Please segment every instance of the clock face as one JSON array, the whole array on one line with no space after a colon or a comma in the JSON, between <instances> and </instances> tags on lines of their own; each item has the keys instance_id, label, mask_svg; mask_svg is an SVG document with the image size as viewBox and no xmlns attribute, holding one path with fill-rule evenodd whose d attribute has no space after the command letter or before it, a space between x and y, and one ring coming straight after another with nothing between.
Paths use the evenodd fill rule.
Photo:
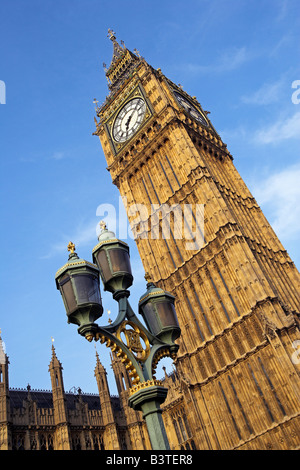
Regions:
<instances>
[{"instance_id":1,"label":"clock face","mask_svg":"<svg viewBox=\"0 0 300 470\"><path fill-rule=\"evenodd\" d=\"M204 125L207 126L208 124L205 118L196 108L196 107L191 104L184 96L179 93L175 91L174 90L174 94L176 98L179 103L191 116L192 117L200 122Z\"/></svg>"},{"instance_id":2,"label":"clock face","mask_svg":"<svg viewBox=\"0 0 300 470\"><path fill-rule=\"evenodd\" d=\"M118 114L113 125L113 137L116 142L124 142L128 140L137 130L142 123L146 112L146 103L142 98L138 97L132 99L126 103Z\"/></svg>"}]
</instances>

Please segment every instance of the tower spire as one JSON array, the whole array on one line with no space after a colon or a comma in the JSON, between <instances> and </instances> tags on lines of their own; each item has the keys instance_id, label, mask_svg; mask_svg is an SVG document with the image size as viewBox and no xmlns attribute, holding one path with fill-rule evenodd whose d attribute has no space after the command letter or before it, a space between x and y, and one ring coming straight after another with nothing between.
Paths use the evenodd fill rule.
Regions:
<instances>
[{"instance_id":1,"label":"tower spire","mask_svg":"<svg viewBox=\"0 0 300 470\"><path fill-rule=\"evenodd\" d=\"M124 41L120 41L121 44L119 44L116 38L116 33L112 29L108 29L107 37L112 41L113 45L113 54L111 63L107 69L106 64L103 64L111 93L113 93L119 89L124 83L140 62L142 57L136 55L127 49L124 43Z\"/></svg>"},{"instance_id":2,"label":"tower spire","mask_svg":"<svg viewBox=\"0 0 300 470\"><path fill-rule=\"evenodd\" d=\"M108 30L108 35L107 35L109 38L113 43L113 55L111 65L115 63L124 53L124 52L126 49L123 41L121 41L122 46L117 42L115 33L113 30L109 29Z\"/></svg>"},{"instance_id":3,"label":"tower spire","mask_svg":"<svg viewBox=\"0 0 300 470\"><path fill-rule=\"evenodd\" d=\"M0 364L5 364L6 362L6 357L4 344L2 340L1 333L1 328L0 331Z\"/></svg>"},{"instance_id":4,"label":"tower spire","mask_svg":"<svg viewBox=\"0 0 300 470\"><path fill-rule=\"evenodd\" d=\"M5 350L4 344L2 340L1 333L0 329L0 431L0 450L11 450L12 446L11 423L10 396L9 389L9 375L8 366L9 362Z\"/></svg>"},{"instance_id":5,"label":"tower spire","mask_svg":"<svg viewBox=\"0 0 300 470\"><path fill-rule=\"evenodd\" d=\"M55 341L51 337L52 343L52 354L51 361L49 365L49 370L51 379L52 389L52 394L54 413L54 420L55 424L58 428L58 439L59 445L58 450L71 450L71 439L69 426L68 419L68 414L66 401L64 389L63 377L62 372L63 368L60 362L57 357L54 346L53 342Z\"/></svg>"}]
</instances>

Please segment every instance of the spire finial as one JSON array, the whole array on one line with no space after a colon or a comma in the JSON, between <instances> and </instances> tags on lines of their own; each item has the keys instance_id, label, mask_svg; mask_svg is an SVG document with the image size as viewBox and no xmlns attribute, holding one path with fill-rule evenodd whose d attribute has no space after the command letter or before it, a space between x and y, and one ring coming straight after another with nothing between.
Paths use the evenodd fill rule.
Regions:
<instances>
[{"instance_id":1,"label":"spire finial","mask_svg":"<svg viewBox=\"0 0 300 470\"><path fill-rule=\"evenodd\" d=\"M108 36L110 40L114 41L116 39L115 32L113 30L109 29L108 28L108 33L107 37Z\"/></svg>"},{"instance_id":2,"label":"spire finial","mask_svg":"<svg viewBox=\"0 0 300 470\"><path fill-rule=\"evenodd\" d=\"M95 350L96 360L97 363L100 362L99 355L97 350L96 343L94 343Z\"/></svg>"},{"instance_id":3,"label":"spire finial","mask_svg":"<svg viewBox=\"0 0 300 470\"><path fill-rule=\"evenodd\" d=\"M132 51L139 57L137 58L141 58L141 56L138 50L136 48Z\"/></svg>"},{"instance_id":4,"label":"spire finial","mask_svg":"<svg viewBox=\"0 0 300 470\"><path fill-rule=\"evenodd\" d=\"M2 339L1 334L1 328L0 331L0 364L5 364L6 360L5 349L5 345Z\"/></svg>"},{"instance_id":5,"label":"spire finial","mask_svg":"<svg viewBox=\"0 0 300 470\"><path fill-rule=\"evenodd\" d=\"M122 46L120 46L116 39L116 36L114 31L110 29L108 29L108 35L107 35L109 38L113 43L113 56L111 64L109 68L123 55L126 49L123 41L121 41ZM106 73L108 73L109 70L108 69Z\"/></svg>"},{"instance_id":6,"label":"spire finial","mask_svg":"<svg viewBox=\"0 0 300 470\"><path fill-rule=\"evenodd\" d=\"M111 324L112 322L111 318L109 316L111 312L110 310L107 310L108 319L108 323Z\"/></svg>"}]
</instances>

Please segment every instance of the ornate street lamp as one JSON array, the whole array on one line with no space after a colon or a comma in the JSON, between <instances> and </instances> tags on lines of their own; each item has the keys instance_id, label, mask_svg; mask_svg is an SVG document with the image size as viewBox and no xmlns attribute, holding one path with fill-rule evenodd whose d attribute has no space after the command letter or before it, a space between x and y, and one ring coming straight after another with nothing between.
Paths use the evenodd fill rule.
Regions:
<instances>
[{"instance_id":1,"label":"ornate street lamp","mask_svg":"<svg viewBox=\"0 0 300 470\"><path fill-rule=\"evenodd\" d=\"M144 276L147 280L147 291L139 300L139 311L147 327L143 325L133 311L128 300L130 293L128 289L133 284L128 245L122 241L118 240L113 232L107 230L105 223L100 222L101 232L98 238L99 242L94 248L92 253L94 264L78 258L75 252L75 246L70 242L68 249L71 253L68 261L56 274L55 278L57 287L60 291L64 302L69 323L79 324L78 332L89 341L99 341L112 349L125 365L131 379L131 387L129 391L129 405L133 408L143 412L153 449L162 450L170 449L162 417L162 412L160 406L166 398L167 390L161 381L156 380L155 373L157 365L160 359L168 356L174 359L178 350L178 345L174 342L180 335L180 331L174 305L175 298L170 294L155 286L148 276ZM118 314L115 321L103 327L98 326L95 322L102 314L103 310L101 299L99 281L99 274L104 285L104 289L112 293L113 297L118 303Z\"/></svg>"}]
</instances>

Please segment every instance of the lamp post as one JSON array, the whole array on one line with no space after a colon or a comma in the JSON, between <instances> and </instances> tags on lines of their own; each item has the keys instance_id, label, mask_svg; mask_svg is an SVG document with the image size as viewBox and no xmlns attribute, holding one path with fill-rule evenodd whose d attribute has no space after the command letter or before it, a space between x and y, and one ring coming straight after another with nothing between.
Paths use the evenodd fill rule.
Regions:
<instances>
[{"instance_id":1,"label":"lamp post","mask_svg":"<svg viewBox=\"0 0 300 470\"><path fill-rule=\"evenodd\" d=\"M167 396L167 390L155 376L156 367L160 359L168 356L174 359L178 350L178 345L174 342L180 335L180 331L174 305L175 297L155 286L148 275L144 276L147 281L147 290L141 297L139 301L139 313L147 326L145 328L132 309L128 300L130 294L129 289L133 282L128 245L115 237L114 233L108 230L105 223L100 222L101 230L98 238L99 242L92 251L93 263L80 259L75 252L75 245L70 242L68 246L70 253L68 261L64 266L57 271L55 278L57 287L61 294L64 302L69 323L78 324L78 333L90 341L99 341L106 344L123 362L131 379L131 387L129 391L129 405L134 409L142 411L147 427L153 450L169 450L169 445L162 417L161 405ZM116 320L103 327L94 322L100 318L103 312L100 290L99 274L102 280L105 290L111 292L114 299L118 304L118 314Z\"/></svg>"}]
</instances>

